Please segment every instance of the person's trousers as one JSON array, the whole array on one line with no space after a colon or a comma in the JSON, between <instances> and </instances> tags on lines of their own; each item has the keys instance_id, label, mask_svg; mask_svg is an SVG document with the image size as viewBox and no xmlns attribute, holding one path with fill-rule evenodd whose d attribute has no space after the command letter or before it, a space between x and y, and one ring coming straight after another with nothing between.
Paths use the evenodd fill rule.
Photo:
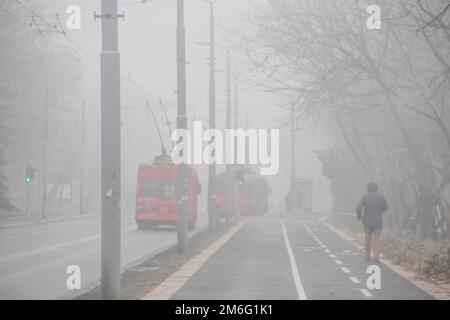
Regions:
<instances>
[{"instance_id":1,"label":"person's trousers","mask_svg":"<svg viewBox=\"0 0 450 320\"><path fill-rule=\"evenodd\" d=\"M380 249L380 243L381 229L373 229L366 226L365 229L365 242L366 256L369 260L371 257L371 251L373 260L378 261L379 261Z\"/></svg>"}]
</instances>

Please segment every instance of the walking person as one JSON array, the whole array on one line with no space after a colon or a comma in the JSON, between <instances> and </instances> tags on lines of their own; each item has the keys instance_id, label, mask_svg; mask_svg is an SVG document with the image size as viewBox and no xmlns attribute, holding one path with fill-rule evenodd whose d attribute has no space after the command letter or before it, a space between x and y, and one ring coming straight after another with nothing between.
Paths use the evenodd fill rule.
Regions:
<instances>
[{"instance_id":1,"label":"walking person","mask_svg":"<svg viewBox=\"0 0 450 320\"><path fill-rule=\"evenodd\" d=\"M291 213L291 191L289 190L286 195L284 199L285 201L286 211L287 213Z\"/></svg>"},{"instance_id":2,"label":"walking person","mask_svg":"<svg viewBox=\"0 0 450 320\"><path fill-rule=\"evenodd\" d=\"M388 205L384 196L378 192L378 188L377 184L372 182L367 187L367 194L363 195L357 206L356 211L358 220L361 221L364 226L365 232L365 243L366 257L367 261L379 262L380 248L380 239L383 222L383 213L388 210ZM371 250L373 255L371 257Z\"/></svg>"}]
</instances>

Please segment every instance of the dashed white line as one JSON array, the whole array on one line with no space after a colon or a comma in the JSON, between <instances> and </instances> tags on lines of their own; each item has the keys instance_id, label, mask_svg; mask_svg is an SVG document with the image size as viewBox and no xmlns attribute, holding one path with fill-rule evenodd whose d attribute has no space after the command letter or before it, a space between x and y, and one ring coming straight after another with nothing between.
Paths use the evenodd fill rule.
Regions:
<instances>
[{"instance_id":1,"label":"dashed white line","mask_svg":"<svg viewBox=\"0 0 450 320\"><path fill-rule=\"evenodd\" d=\"M332 258L336 258L337 257L333 254L328 255Z\"/></svg>"},{"instance_id":2,"label":"dashed white line","mask_svg":"<svg viewBox=\"0 0 450 320\"><path fill-rule=\"evenodd\" d=\"M352 282L356 284L359 284L361 282L355 277L349 277Z\"/></svg>"},{"instance_id":3,"label":"dashed white line","mask_svg":"<svg viewBox=\"0 0 450 320\"><path fill-rule=\"evenodd\" d=\"M298 221L301 225L302 223L302 225L311 236L314 236L314 234L311 230L303 221L300 220Z\"/></svg>"},{"instance_id":4,"label":"dashed white line","mask_svg":"<svg viewBox=\"0 0 450 320\"><path fill-rule=\"evenodd\" d=\"M96 240L100 239L101 235L95 235L75 240L57 244L48 246L33 250L14 254L3 256L0 257L0 263L8 262L14 260L22 258L29 256L43 253L49 251L59 249L70 246L79 244ZM136 229L136 227L129 227L131 228L122 229L122 233L128 232Z\"/></svg>"},{"instance_id":5,"label":"dashed white line","mask_svg":"<svg viewBox=\"0 0 450 320\"><path fill-rule=\"evenodd\" d=\"M322 248L326 249L327 247L325 245L321 245Z\"/></svg>"},{"instance_id":6,"label":"dashed white line","mask_svg":"<svg viewBox=\"0 0 450 320\"><path fill-rule=\"evenodd\" d=\"M281 224L287 250L290 262L293 275L294 281L296 287L299 300L307 300L307 298L301 281L298 269L293 251L291 246L289 240L284 221L282 220L281 219Z\"/></svg>"},{"instance_id":7,"label":"dashed white line","mask_svg":"<svg viewBox=\"0 0 450 320\"><path fill-rule=\"evenodd\" d=\"M339 265L342 265L342 262L339 260L335 260L335 263Z\"/></svg>"},{"instance_id":8,"label":"dashed white line","mask_svg":"<svg viewBox=\"0 0 450 320\"><path fill-rule=\"evenodd\" d=\"M360 289L360 290L365 297L372 297L372 294L366 289Z\"/></svg>"},{"instance_id":9,"label":"dashed white line","mask_svg":"<svg viewBox=\"0 0 450 320\"><path fill-rule=\"evenodd\" d=\"M330 253L331 251L328 249L325 250L326 253Z\"/></svg>"},{"instance_id":10,"label":"dashed white line","mask_svg":"<svg viewBox=\"0 0 450 320\"><path fill-rule=\"evenodd\" d=\"M341 268L344 273L350 273L350 270L348 268L344 267Z\"/></svg>"}]
</instances>

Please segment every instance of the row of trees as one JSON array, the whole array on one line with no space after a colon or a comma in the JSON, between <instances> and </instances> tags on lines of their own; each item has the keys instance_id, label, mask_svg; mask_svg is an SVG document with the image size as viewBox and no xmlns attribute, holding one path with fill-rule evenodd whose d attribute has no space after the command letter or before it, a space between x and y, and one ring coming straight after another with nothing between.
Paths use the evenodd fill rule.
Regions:
<instances>
[{"instance_id":1,"label":"row of trees","mask_svg":"<svg viewBox=\"0 0 450 320\"><path fill-rule=\"evenodd\" d=\"M40 202L42 189L41 183L42 163L46 120L48 121L47 148L47 176L56 176L68 171L67 167L73 168L73 164L67 165L79 151L79 134L74 137L73 132L79 132L79 111L72 108L80 76L79 67L69 49L60 44L54 39L64 37L53 29L53 21L46 20L39 15L40 9L33 1L5 1L0 4L0 41L2 49L0 56L0 69L2 76L0 83L0 209L8 211L25 207L25 186L24 179L25 167L32 166L38 169L36 179L33 183L33 195L36 202ZM77 101L77 106L81 106L81 101ZM45 108L49 117L45 118Z\"/></svg>"},{"instance_id":2,"label":"row of trees","mask_svg":"<svg viewBox=\"0 0 450 320\"><path fill-rule=\"evenodd\" d=\"M279 93L288 105L295 104L297 118L307 116L334 134L334 147L318 152L323 165L323 172L330 179L336 211L354 211L354 205L368 181L377 181L384 193L388 195L391 207L387 220L387 225L414 231L421 238L449 237L450 220L450 108L448 103L450 60L450 0L427 1L415 0L388 1L312 0L266 0L255 2L251 14L232 41L242 50L242 65L246 65L256 84L267 91ZM365 24L369 16L366 11L369 6L375 4L381 8L381 30L369 30Z\"/></svg>"}]
</instances>

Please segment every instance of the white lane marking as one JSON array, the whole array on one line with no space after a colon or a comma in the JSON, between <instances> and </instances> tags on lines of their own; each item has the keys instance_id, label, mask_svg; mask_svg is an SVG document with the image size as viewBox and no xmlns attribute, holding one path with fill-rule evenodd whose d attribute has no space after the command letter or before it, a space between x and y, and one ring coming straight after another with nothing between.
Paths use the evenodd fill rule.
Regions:
<instances>
[{"instance_id":1,"label":"white lane marking","mask_svg":"<svg viewBox=\"0 0 450 320\"><path fill-rule=\"evenodd\" d=\"M360 289L360 290L365 297L372 297L372 294L366 289Z\"/></svg>"},{"instance_id":2,"label":"white lane marking","mask_svg":"<svg viewBox=\"0 0 450 320\"><path fill-rule=\"evenodd\" d=\"M22 258L33 255L40 254L45 252L62 248L67 247L78 244L95 240L100 239L101 235L94 235L96 236L91 236L79 239L58 244L49 246L34 250L24 252L15 254L8 255L0 257L0 263L8 262L14 260ZM131 227L122 230L122 234L123 233L136 229L136 227Z\"/></svg>"},{"instance_id":3,"label":"white lane marking","mask_svg":"<svg viewBox=\"0 0 450 320\"><path fill-rule=\"evenodd\" d=\"M4 235L0 236L1 238L6 239L13 239L22 237L26 235L27 234L13 234L11 235Z\"/></svg>"},{"instance_id":4,"label":"white lane marking","mask_svg":"<svg viewBox=\"0 0 450 320\"><path fill-rule=\"evenodd\" d=\"M307 300L307 298L300 277L298 268L292 248L290 244L288 236L285 225L284 220L281 220L281 224L285 242L290 262L293 275L294 281L299 299L300 300Z\"/></svg>"},{"instance_id":5,"label":"white lane marking","mask_svg":"<svg viewBox=\"0 0 450 320\"><path fill-rule=\"evenodd\" d=\"M37 265L32 267L17 271L4 276L2 274L0 277L0 284L4 285L4 284L18 279L24 277L32 275L34 273L40 274L41 271L49 271L46 269L55 268L63 265L62 269L67 267L67 265L72 264L80 258L86 258L86 256L93 255L97 256L100 252L100 247L99 247L85 251L79 252L78 254L67 256L42 264Z\"/></svg>"},{"instance_id":6,"label":"white lane marking","mask_svg":"<svg viewBox=\"0 0 450 320\"><path fill-rule=\"evenodd\" d=\"M240 223L234 226L218 239L184 264L181 268L164 281L158 286L144 296L141 300L168 300L202 267L211 256L215 253L229 240L236 234L245 223L245 221L241 221Z\"/></svg>"},{"instance_id":7,"label":"white lane marking","mask_svg":"<svg viewBox=\"0 0 450 320\"><path fill-rule=\"evenodd\" d=\"M325 245L321 245L322 248L326 249L327 247Z\"/></svg>"},{"instance_id":8,"label":"white lane marking","mask_svg":"<svg viewBox=\"0 0 450 320\"><path fill-rule=\"evenodd\" d=\"M331 251L328 249L325 250L326 253L330 253Z\"/></svg>"},{"instance_id":9,"label":"white lane marking","mask_svg":"<svg viewBox=\"0 0 450 320\"><path fill-rule=\"evenodd\" d=\"M303 226L310 235L314 237L315 236L313 232L311 230L303 221L299 220L298 222Z\"/></svg>"},{"instance_id":10,"label":"white lane marking","mask_svg":"<svg viewBox=\"0 0 450 320\"><path fill-rule=\"evenodd\" d=\"M361 282L355 277L349 277L352 282L356 284L359 284Z\"/></svg>"},{"instance_id":11,"label":"white lane marking","mask_svg":"<svg viewBox=\"0 0 450 320\"><path fill-rule=\"evenodd\" d=\"M344 273L350 273L350 270L348 268L344 267L341 268Z\"/></svg>"},{"instance_id":12,"label":"white lane marking","mask_svg":"<svg viewBox=\"0 0 450 320\"><path fill-rule=\"evenodd\" d=\"M342 262L339 260L335 260L335 263L339 265L342 265Z\"/></svg>"},{"instance_id":13,"label":"white lane marking","mask_svg":"<svg viewBox=\"0 0 450 320\"><path fill-rule=\"evenodd\" d=\"M332 258L336 258L337 257L333 254L328 255Z\"/></svg>"}]
</instances>

